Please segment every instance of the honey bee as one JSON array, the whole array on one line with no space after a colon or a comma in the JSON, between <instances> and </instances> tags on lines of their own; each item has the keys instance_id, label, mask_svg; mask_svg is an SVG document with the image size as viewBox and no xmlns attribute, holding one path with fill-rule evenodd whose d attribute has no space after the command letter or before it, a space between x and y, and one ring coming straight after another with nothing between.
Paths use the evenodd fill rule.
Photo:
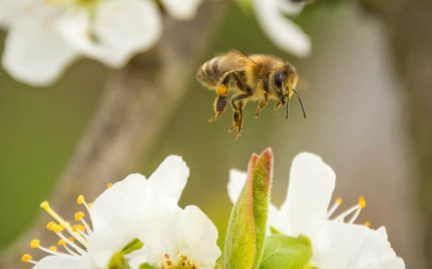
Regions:
<instances>
[{"instance_id":1,"label":"honey bee","mask_svg":"<svg viewBox=\"0 0 432 269\"><path fill-rule=\"evenodd\" d=\"M289 114L289 107L290 99L294 93L297 96L303 111L304 118L306 118L306 114L303 103L299 95L295 89L299 78L296 68L291 64L275 56L258 54L247 56L238 51L232 51L216 57L203 64L198 71L197 75L197 79L203 86L216 92L217 96L214 104L215 116L208 121L211 122L215 121L225 112L228 102L228 96L231 91L235 94L230 100L231 105L234 112L233 119L234 124L228 131L230 132L237 129L236 140L241 132L243 124L243 111L248 100L259 101L255 117L257 118L262 110L267 106L269 98L277 100L274 109L275 115L283 105L287 104L286 117L288 120Z\"/></svg>"}]
</instances>

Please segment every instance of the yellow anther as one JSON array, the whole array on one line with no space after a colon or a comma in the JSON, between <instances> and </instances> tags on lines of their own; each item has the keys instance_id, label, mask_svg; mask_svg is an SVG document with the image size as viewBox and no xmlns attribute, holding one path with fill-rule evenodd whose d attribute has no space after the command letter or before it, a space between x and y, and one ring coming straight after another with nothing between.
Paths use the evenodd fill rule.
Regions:
<instances>
[{"instance_id":1,"label":"yellow anther","mask_svg":"<svg viewBox=\"0 0 432 269\"><path fill-rule=\"evenodd\" d=\"M57 251L57 247L53 246L52 246L48 248L51 249L49 250L56 252Z\"/></svg>"},{"instance_id":2,"label":"yellow anther","mask_svg":"<svg viewBox=\"0 0 432 269\"><path fill-rule=\"evenodd\" d=\"M366 222L363 224L367 227L370 227L371 225L371 223L370 222Z\"/></svg>"},{"instance_id":3,"label":"yellow anther","mask_svg":"<svg viewBox=\"0 0 432 269\"><path fill-rule=\"evenodd\" d=\"M78 232L78 230L83 231L83 232L87 229L82 225L74 225L72 228L72 229L74 232Z\"/></svg>"},{"instance_id":4,"label":"yellow anther","mask_svg":"<svg viewBox=\"0 0 432 269\"><path fill-rule=\"evenodd\" d=\"M41 208L45 209L45 210L49 208L49 203L46 201L45 201L41 203L40 206Z\"/></svg>"},{"instance_id":5,"label":"yellow anther","mask_svg":"<svg viewBox=\"0 0 432 269\"><path fill-rule=\"evenodd\" d=\"M82 212L77 212L75 215L75 221L79 221L86 215Z\"/></svg>"},{"instance_id":6,"label":"yellow anther","mask_svg":"<svg viewBox=\"0 0 432 269\"><path fill-rule=\"evenodd\" d=\"M64 239L60 239L62 240L59 240L57 244L60 246L62 246L66 244L66 241Z\"/></svg>"},{"instance_id":7,"label":"yellow anther","mask_svg":"<svg viewBox=\"0 0 432 269\"><path fill-rule=\"evenodd\" d=\"M359 207L362 209L366 207L366 202L364 198L365 197L360 197L358 203Z\"/></svg>"},{"instance_id":8,"label":"yellow anther","mask_svg":"<svg viewBox=\"0 0 432 269\"><path fill-rule=\"evenodd\" d=\"M46 227L49 231L53 231L54 227L56 224L57 223L55 223L52 221L48 223Z\"/></svg>"},{"instance_id":9,"label":"yellow anther","mask_svg":"<svg viewBox=\"0 0 432 269\"><path fill-rule=\"evenodd\" d=\"M32 256L28 254L24 254L21 259L22 261L23 262L28 263L32 258Z\"/></svg>"},{"instance_id":10,"label":"yellow anther","mask_svg":"<svg viewBox=\"0 0 432 269\"><path fill-rule=\"evenodd\" d=\"M107 188L111 188L113 184L112 183L108 183L107 186Z\"/></svg>"},{"instance_id":11,"label":"yellow anther","mask_svg":"<svg viewBox=\"0 0 432 269\"><path fill-rule=\"evenodd\" d=\"M74 242L74 238L73 237L69 237L68 239L70 242Z\"/></svg>"},{"instance_id":12,"label":"yellow anther","mask_svg":"<svg viewBox=\"0 0 432 269\"><path fill-rule=\"evenodd\" d=\"M91 208L92 207L92 203L88 203L88 207Z\"/></svg>"},{"instance_id":13,"label":"yellow anther","mask_svg":"<svg viewBox=\"0 0 432 269\"><path fill-rule=\"evenodd\" d=\"M35 239L30 242L30 247L34 249L39 248L40 246L40 240Z\"/></svg>"},{"instance_id":14,"label":"yellow anther","mask_svg":"<svg viewBox=\"0 0 432 269\"><path fill-rule=\"evenodd\" d=\"M83 204L84 200L84 196L82 195L80 195L77 199L77 203L79 204Z\"/></svg>"},{"instance_id":15,"label":"yellow anther","mask_svg":"<svg viewBox=\"0 0 432 269\"><path fill-rule=\"evenodd\" d=\"M56 233L60 233L65 229L63 228L59 225L54 225L53 227L53 231Z\"/></svg>"},{"instance_id":16,"label":"yellow anther","mask_svg":"<svg viewBox=\"0 0 432 269\"><path fill-rule=\"evenodd\" d=\"M336 203L339 205L341 205L343 201L344 200L340 197L339 196L336 200Z\"/></svg>"}]
</instances>

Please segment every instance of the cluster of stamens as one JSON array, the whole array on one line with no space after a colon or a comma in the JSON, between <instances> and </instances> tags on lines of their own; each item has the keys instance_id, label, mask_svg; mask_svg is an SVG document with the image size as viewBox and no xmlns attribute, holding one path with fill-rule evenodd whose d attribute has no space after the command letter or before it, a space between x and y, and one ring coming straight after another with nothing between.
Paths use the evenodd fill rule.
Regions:
<instances>
[{"instance_id":1,"label":"cluster of stamens","mask_svg":"<svg viewBox=\"0 0 432 269\"><path fill-rule=\"evenodd\" d=\"M347 210L336 217L332 218L332 217L335 212L343 202L342 198L337 198L335 202L330 208L328 211L327 215L327 219L332 220L338 222L345 222L345 220L348 216L352 215L351 218L345 223L352 224L356 221L359 216L362 209L366 207L366 202L364 198L365 197L360 197L357 205L353 206ZM369 221L363 224L368 227L372 224Z\"/></svg>"},{"instance_id":2,"label":"cluster of stamens","mask_svg":"<svg viewBox=\"0 0 432 269\"><path fill-rule=\"evenodd\" d=\"M168 254L165 254L164 257L163 262L159 264L159 269L201 269L196 266L194 261L190 259L183 255L178 255L177 258L176 262L173 261Z\"/></svg>"},{"instance_id":3,"label":"cluster of stamens","mask_svg":"<svg viewBox=\"0 0 432 269\"><path fill-rule=\"evenodd\" d=\"M93 234L92 228L84 218L85 214L80 211L75 214L75 220L77 224L72 225L59 216L50 206L48 202L45 201L41 203L40 207L44 209L48 214L52 216L55 221L49 222L46 227L48 230L53 232L61 239L57 242L57 246L43 247L38 239L35 239L30 242L30 247L33 249L39 249L46 253L54 256L67 257L71 258L75 257L79 257L87 253L87 250L89 246L89 242ZM77 203L84 206L89 213L90 211L91 203L87 203L82 195L77 198ZM31 255L26 254L22 256L22 261L28 263L37 264L38 262L34 260ZM63 251L59 251L59 249L63 249Z\"/></svg>"}]
</instances>

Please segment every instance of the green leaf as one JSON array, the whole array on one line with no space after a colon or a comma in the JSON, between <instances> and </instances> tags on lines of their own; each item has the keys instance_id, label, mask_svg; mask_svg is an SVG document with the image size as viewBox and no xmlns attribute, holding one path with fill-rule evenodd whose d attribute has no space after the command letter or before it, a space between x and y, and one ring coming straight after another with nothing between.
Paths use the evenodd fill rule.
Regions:
<instances>
[{"instance_id":1,"label":"green leaf","mask_svg":"<svg viewBox=\"0 0 432 269\"><path fill-rule=\"evenodd\" d=\"M153 267L148 264L149 263L145 263L141 265L140 265L139 269L159 269L154 267Z\"/></svg>"},{"instance_id":2,"label":"green leaf","mask_svg":"<svg viewBox=\"0 0 432 269\"><path fill-rule=\"evenodd\" d=\"M279 234L277 235L272 235L267 237L263 255L259 269L305 269L307 268L312 269L315 267L309 267L308 265L313 254L310 240L305 236L301 235L296 238Z\"/></svg>"},{"instance_id":3,"label":"green leaf","mask_svg":"<svg viewBox=\"0 0 432 269\"><path fill-rule=\"evenodd\" d=\"M121 252L120 252L113 255L107 267L107 269L131 269L127 261L124 256Z\"/></svg>"},{"instance_id":4,"label":"green leaf","mask_svg":"<svg viewBox=\"0 0 432 269\"><path fill-rule=\"evenodd\" d=\"M271 149L268 149L259 156L253 154L249 164L247 181L231 213L225 244L225 269L245 269L258 268L259 263L262 255L266 230L267 216L272 169L273 155Z\"/></svg>"},{"instance_id":5,"label":"green leaf","mask_svg":"<svg viewBox=\"0 0 432 269\"><path fill-rule=\"evenodd\" d=\"M121 251L121 253L125 255L140 249L142 248L144 244L139 240L138 239L134 239L134 240L127 244Z\"/></svg>"}]
</instances>

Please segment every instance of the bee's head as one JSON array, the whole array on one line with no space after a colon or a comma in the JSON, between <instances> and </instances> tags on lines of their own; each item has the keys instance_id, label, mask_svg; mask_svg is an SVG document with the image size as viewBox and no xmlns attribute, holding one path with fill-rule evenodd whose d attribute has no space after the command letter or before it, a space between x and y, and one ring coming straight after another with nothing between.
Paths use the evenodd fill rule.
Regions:
<instances>
[{"instance_id":1,"label":"bee's head","mask_svg":"<svg viewBox=\"0 0 432 269\"><path fill-rule=\"evenodd\" d=\"M298 94L295 90L298 80L298 75L297 71L293 65L286 63L283 69L275 72L273 75L273 84L281 103L283 104L287 103L287 119L289 114L289 101L294 92L298 97L303 109L304 116L306 119L306 114L304 109L303 104Z\"/></svg>"},{"instance_id":2,"label":"bee's head","mask_svg":"<svg viewBox=\"0 0 432 269\"><path fill-rule=\"evenodd\" d=\"M295 88L297 84L298 78L298 74L295 68L295 67L288 63L284 66L284 68L280 70L275 72L273 76L273 84L275 88L277 93L279 94L279 97L284 104L292 95Z\"/></svg>"}]
</instances>

